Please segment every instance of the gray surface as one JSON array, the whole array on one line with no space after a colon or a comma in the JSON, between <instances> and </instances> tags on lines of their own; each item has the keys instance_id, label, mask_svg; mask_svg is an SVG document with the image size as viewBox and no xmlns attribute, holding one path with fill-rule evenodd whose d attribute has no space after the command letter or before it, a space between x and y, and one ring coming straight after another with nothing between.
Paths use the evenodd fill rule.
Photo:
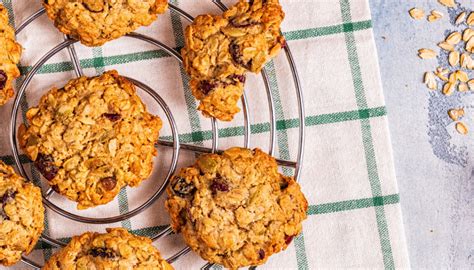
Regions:
<instances>
[{"instance_id":1,"label":"gray surface","mask_svg":"<svg viewBox=\"0 0 474 270\"><path fill-rule=\"evenodd\" d=\"M430 91L421 83L425 71L432 70L446 61L442 58L431 60L420 60L417 56L417 50L423 47L437 49L436 44L443 39L447 30L459 29L450 24L447 9L439 5L436 0L426 1L370 0L375 35L378 51L393 147L395 163L412 269L474 269L474 211L473 206L474 156L474 93L461 94L457 93L449 97L442 96L439 92ZM468 136L462 136L456 133L453 126L446 113L448 109L460 105L465 107L467 116L465 120L472 130ZM408 10L415 6L421 7L426 11L436 9L444 13L445 17L440 22L414 21L408 15ZM466 9L474 9L474 1L460 1ZM472 71L469 77L474 78Z\"/></svg>"}]
</instances>

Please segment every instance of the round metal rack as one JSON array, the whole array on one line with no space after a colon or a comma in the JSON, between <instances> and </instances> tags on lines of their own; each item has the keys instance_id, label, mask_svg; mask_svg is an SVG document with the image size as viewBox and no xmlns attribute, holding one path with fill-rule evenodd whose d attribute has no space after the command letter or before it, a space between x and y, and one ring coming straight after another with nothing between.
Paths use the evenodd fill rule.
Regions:
<instances>
[{"instance_id":1,"label":"round metal rack","mask_svg":"<svg viewBox=\"0 0 474 270\"><path fill-rule=\"evenodd\" d=\"M180 143L178 128L171 110L157 91L134 78L127 78L156 102L165 114L172 133L172 141L159 140L157 144L172 148L173 152L170 165L164 181L151 196L142 204L134 209L116 216L101 218L94 218L77 215L63 209L49 199L54 191L50 188L43 192L43 203L51 210L65 218L78 222L93 224L108 224L126 220L139 214L152 205L160 198L176 169L179 156L181 150L192 151L196 153L220 153L218 146L219 139L218 134L219 129L216 119L211 118L212 134L212 143L210 148L196 145ZM39 60L34 64L22 83L14 102L10 122L10 142L15 163L23 177L32 181L26 172L21 161L17 141L17 120L21 102L33 78L45 63L62 50L67 49L77 78L84 75L74 46L78 41L64 35L64 41L49 51ZM305 133L305 125L303 95L299 77L290 47L287 43L284 50L292 75L298 107L299 125L299 131L296 161L277 159L279 166L294 168L295 172L295 180L299 179L304 151ZM266 70L264 68L261 73L266 92L270 119L269 154L274 156L276 135L276 122L275 105ZM143 41L157 47L181 63L182 59L180 53L159 41L148 36L136 33L129 33L127 37ZM243 147L247 148L251 147L251 114L245 93L241 99L244 119L244 136ZM33 14L17 27L16 34L20 33L29 25L45 13L44 7ZM177 6L169 4L170 11L176 13L189 22L195 20L192 16ZM46 243L58 248L68 244L42 233L41 239ZM172 233L172 228L168 225L150 238L155 241ZM167 259L170 264L190 252L190 247L186 247ZM41 265L23 255L22 262L34 269L41 269ZM221 1L211 0L215 5L223 11L227 9ZM214 264L208 263L201 268L208 269Z\"/></svg>"}]
</instances>

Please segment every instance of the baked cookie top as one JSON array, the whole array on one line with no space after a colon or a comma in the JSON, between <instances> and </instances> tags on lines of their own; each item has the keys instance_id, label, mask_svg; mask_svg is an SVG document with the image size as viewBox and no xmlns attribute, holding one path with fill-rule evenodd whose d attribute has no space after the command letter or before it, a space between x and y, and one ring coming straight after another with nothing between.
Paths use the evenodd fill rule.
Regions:
<instances>
[{"instance_id":1,"label":"baked cookie top","mask_svg":"<svg viewBox=\"0 0 474 270\"><path fill-rule=\"evenodd\" d=\"M134 187L151 174L153 163L153 159L157 152L154 146L157 140L162 123L159 117L150 114L136 93L135 86L115 71L109 71L100 76L91 78L83 77L72 80L63 88L53 88L41 98L38 106L28 110L26 115L29 126L21 125L18 134L20 146L56 192L61 194L78 203L78 209L84 209L109 202L117 195L121 188L128 185Z\"/></svg>"},{"instance_id":2,"label":"baked cookie top","mask_svg":"<svg viewBox=\"0 0 474 270\"><path fill-rule=\"evenodd\" d=\"M8 11L0 2L0 105L4 105L10 98L14 96L13 81L20 76L20 72L17 66L20 60L22 49L21 45L15 41L15 31L9 24Z\"/></svg>"},{"instance_id":3,"label":"baked cookie top","mask_svg":"<svg viewBox=\"0 0 474 270\"><path fill-rule=\"evenodd\" d=\"M74 38L80 40L82 44L89 46L100 46L109 41L120 37L135 30L141 26L147 26L156 20L157 14L161 14L165 12L168 6L167 0L130 0L126 1L106 0L44 0L44 6L50 19L53 20L56 27L65 34L70 35Z\"/></svg>"},{"instance_id":4,"label":"baked cookie top","mask_svg":"<svg viewBox=\"0 0 474 270\"><path fill-rule=\"evenodd\" d=\"M152 245L152 241L148 238L133 235L126 230L121 228L116 228L112 229L107 229L107 233L103 234L88 232L81 235L73 237L69 244L61 250L53 255L43 268L43 270L66 269L99 269L107 270L118 269L141 269L146 270L150 269L165 270L171 270L174 268L161 258L159 251Z\"/></svg>"},{"instance_id":5,"label":"baked cookie top","mask_svg":"<svg viewBox=\"0 0 474 270\"><path fill-rule=\"evenodd\" d=\"M13 265L20 260L23 253L29 253L35 245L43 230L44 212L41 193L40 189L31 183L27 182L20 176L15 173L12 167L8 166L0 161L0 264L7 266Z\"/></svg>"},{"instance_id":6,"label":"baked cookie top","mask_svg":"<svg viewBox=\"0 0 474 270\"><path fill-rule=\"evenodd\" d=\"M186 44L182 51L184 67L191 78L191 87L194 95L201 103L198 109L202 111L205 116L212 116L224 121L231 121L234 115L240 111L237 105L238 100L242 96L245 80L245 73L249 71L258 73L268 61L276 55L285 43L284 37L280 34L280 25L284 17L284 14L278 0L257 0L248 2L241 0L220 16L208 15L197 16L193 23L186 28L185 35Z\"/></svg>"},{"instance_id":7,"label":"baked cookie top","mask_svg":"<svg viewBox=\"0 0 474 270\"><path fill-rule=\"evenodd\" d=\"M299 186L292 177L287 177L279 174L275 159L258 149L252 150L240 148L231 148L221 154L206 154L199 157L193 166L181 169L179 173L173 177L167 190L169 197L166 202L166 207L171 217L171 225L175 232L181 232L188 245L203 258L213 263L221 264L229 268L235 268L263 264L269 256L286 248L294 236L300 233L302 229L302 221L306 218L307 202Z\"/></svg>"}]
</instances>

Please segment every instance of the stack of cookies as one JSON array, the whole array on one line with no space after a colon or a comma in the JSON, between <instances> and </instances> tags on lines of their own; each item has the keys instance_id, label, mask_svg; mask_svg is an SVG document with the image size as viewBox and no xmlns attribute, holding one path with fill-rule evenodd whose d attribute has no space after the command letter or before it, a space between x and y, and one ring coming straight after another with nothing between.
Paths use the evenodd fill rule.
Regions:
<instances>
[{"instance_id":1,"label":"stack of cookies","mask_svg":"<svg viewBox=\"0 0 474 270\"><path fill-rule=\"evenodd\" d=\"M86 209L109 203L125 186L136 187L150 176L157 151L155 147L162 124L161 118L149 113L132 83L113 70L96 77L82 77L72 80L60 88L53 87L40 100L38 105L28 110L26 114L27 122L19 127L18 140L21 148L54 191L77 203L77 209ZM233 147L219 154L207 154L199 156L193 165L182 169L171 178L167 191L168 195L165 205L170 215L173 232L181 233L189 247L207 261L234 269L247 266L263 264L271 255L285 249L302 229L302 221L306 218L307 202L294 178L280 174L275 159L262 151ZM240 110L236 104L243 94L247 71L257 73L286 45L280 29L284 14L278 0L241 0L221 15L199 15L185 31L186 44L182 51L184 67L190 76L193 95L200 101L199 109L204 116L230 122ZM88 46L99 46L151 23L168 8L165 0L94 1L86 0L46 0L44 6L49 17L60 31ZM115 228L104 234L89 232L72 238L68 245L50 258L43 269L172 269L148 238L133 235L123 229ZM12 168L0 162L0 264L11 265L19 261L23 253L28 254L35 245L43 230L44 212L40 189L14 173ZM12 81L20 75L17 66L22 48L14 39L14 31L8 24L8 15L5 8L0 5L0 106L13 96Z\"/></svg>"}]
</instances>

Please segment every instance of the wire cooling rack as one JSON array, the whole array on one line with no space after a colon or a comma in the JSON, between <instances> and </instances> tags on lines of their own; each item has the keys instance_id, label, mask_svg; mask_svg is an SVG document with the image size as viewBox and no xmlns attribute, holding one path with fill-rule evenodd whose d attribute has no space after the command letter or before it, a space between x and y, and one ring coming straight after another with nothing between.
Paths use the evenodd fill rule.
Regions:
<instances>
[{"instance_id":1,"label":"wire cooling rack","mask_svg":"<svg viewBox=\"0 0 474 270\"><path fill-rule=\"evenodd\" d=\"M126 220L138 215L153 204L163 193L171 177L175 172L177 165L180 151L185 150L197 153L220 153L219 146L218 124L215 118L211 118L212 130L212 143L211 148L188 144L180 143L178 135L178 126L169 107L159 93L147 85L133 78L127 78L139 88L148 94L161 108L165 114L172 133L172 141L159 140L157 144L172 148L173 152L170 165L165 179L155 193L142 204L134 209L113 217L97 218L83 216L75 214L63 209L49 199L54 192L51 187L42 192L44 206L65 218L81 223L96 224L109 224ZM26 172L21 161L16 137L17 123L17 118L22 99L32 80L42 66L50 59L62 50L67 49L73 66L76 77L84 76L81 68L79 59L74 46L78 41L64 35L64 41L49 51L32 66L21 85L13 105L10 122L10 142L15 163L23 177L32 181ZM291 71L297 102L299 121L298 143L296 161L277 159L278 166L294 168L294 178L298 181L302 165L305 137L305 126L303 94L297 69L291 51L290 47L287 43L284 49L289 67ZM275 105L266 70L264 68L261 73L266 92L270 119L269 154L274 156L276 132L276 122ZM146 42L157 47L173 58L182 63L180 52L151 37L136 33L129 33L128 37ZM251 114L245 93L241 99L244 119L244 138L243 147L249 148L251 139ZM30 16L16 28L17 35L46 12L43 7ZM66 243L43 233L40 239L56 248L65 247ZM194 20L192 16L177 6L170 3L168 7L190 23ZM151 237L154 242L173 233L169 225ZM170 257L166 259L169 263L173 263L190 251L190 247L185 247ZM21 261L33 269L39 269L43 266L24 256ZM224 11L228 9L220 0L211 0L217 7ZM208 269L214 264L208 263L201 268Z\"/></svg>"}]
</instances>

